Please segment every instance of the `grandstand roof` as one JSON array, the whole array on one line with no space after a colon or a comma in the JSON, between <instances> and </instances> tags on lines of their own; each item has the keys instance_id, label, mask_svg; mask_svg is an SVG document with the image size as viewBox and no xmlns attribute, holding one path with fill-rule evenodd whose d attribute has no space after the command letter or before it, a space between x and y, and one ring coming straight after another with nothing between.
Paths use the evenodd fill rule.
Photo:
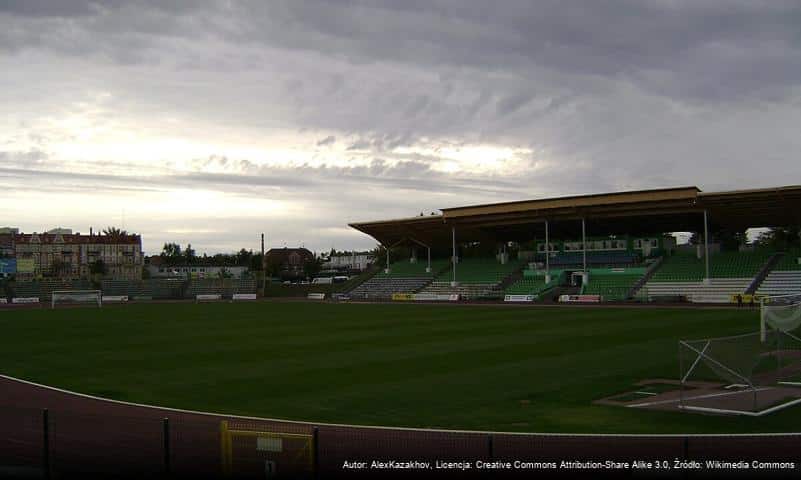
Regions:
<instances>
[{"instance_id":1,"label":"grandstand roof","mask_svg":"<svg viewBox=\"0 0 801 480\"><path fill-rule=\"evenodd\" d=\"M543 238L545 220L549 221L550 230L554 238L578 238L581 234L581 218L586 220L588 236L619 234L654 234L677 231L701 231L703 227L703 211L708 211L711 230L725 229L740 230L747 228L793 225L801 225L801 186L794 186L718 192L703 192L696 186L681 187L538 199L448 208L441 209L442 215L422 216L403 219L350 223L351 227L370 235L384 245L416 240L428 244L449 244L451 240L451 228L456 227L457 241L483 241L529 240L534 237Z\"/></svg>"}]
</instances>

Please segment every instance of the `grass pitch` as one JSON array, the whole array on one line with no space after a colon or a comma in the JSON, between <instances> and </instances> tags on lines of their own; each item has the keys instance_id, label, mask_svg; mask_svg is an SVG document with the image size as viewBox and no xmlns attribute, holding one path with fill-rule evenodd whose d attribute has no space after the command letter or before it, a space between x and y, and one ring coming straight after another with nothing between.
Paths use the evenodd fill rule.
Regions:
<instances>
[{"instance_id":1,"label":"grass pitch","mask_svg":"<svg viewBox=\"0 0 801 480\"><path fill-rule=\"evenodd\" d=\"M106 398L180 408L319 422L505 431L600 433L687 433L772 432L796 430L801 423L801 408L792 408L764 418L738 418L637 410L591 404L593 400L632 389L634 383L645 378L677 378L677 340L752 332L759 326L756 311L692 309L554 308L488 306L379 305L258 302L237 304L143 304L98 308L41 309L0 312L0 373Z\"/></svg>"}]
</instances>

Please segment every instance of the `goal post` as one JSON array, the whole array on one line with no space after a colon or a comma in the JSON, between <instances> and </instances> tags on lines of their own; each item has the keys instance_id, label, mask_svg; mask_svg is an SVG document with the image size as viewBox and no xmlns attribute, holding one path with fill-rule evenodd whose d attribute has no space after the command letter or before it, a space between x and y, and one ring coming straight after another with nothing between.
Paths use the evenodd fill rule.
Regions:
<instances>
[{"instance_id":1,"label":"goal post","mask_svg":"<svg viewBox=\"0 0 801 480\"><path fill-rule=\"evenodd\" d=\"M764 344L769 329L778 330L787 333L795 331L801 327L801 293L796 294L773 296L764 296L760 298L760 339Z\"/></svg>"},{"instance_id":2,"label":"goal post","mask_svg":"<svg viewBox=\"0 0 801 480\"><path fill-rule=\"evenodd\" d=\"M59 291L53 291L51 295L51 308L55 308L57 304L65 303L68 304L94 304L101 308L102 304L102 292L99 290L61 290Z\"/></svg>"}]
</instances>

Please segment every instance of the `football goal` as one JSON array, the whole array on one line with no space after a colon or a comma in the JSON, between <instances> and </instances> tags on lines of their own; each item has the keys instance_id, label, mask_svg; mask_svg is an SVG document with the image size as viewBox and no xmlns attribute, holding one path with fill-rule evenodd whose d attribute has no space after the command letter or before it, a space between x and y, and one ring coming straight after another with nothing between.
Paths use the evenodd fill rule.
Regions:
<instances>
[{"instance_id":1,"label":"football goal","mask_svg":"<svg viewBox=\"0 0 801 480\"><path fill-rule=\"evenodd\" d=\"M765 296L760 299L760 330L762 342L766 341L766 336L769 330L778 330L792 334L792 332L800 333L799 328L801 325L801 293L797 294L776 296Z\"/></svg>"},{"instance_id":2,"label":"football goal","mask_svg":"<svg viewBox=\"0 0 801 480\"><path fill-rule=\"evenodd\" d=\"M718 414L741 414L758 416L801 403L801 295L766 297L761 300L760 331L740 335L694 340L683 340L679 342L679 354L681 377L680 408Z\"/></svg>"},{"instance_id":3,"label":"football goal","mask_svg":"<svg viewBox=\"0 0 801 480\"><path fill-rule=\"evenodd\" d=\"M55 308L57 305L64 304L94 304L101 308L102 304L102 294L100 290L63 290L59 291L53 291L51 295L51 308Z\"/></svg>"}]
</instances>

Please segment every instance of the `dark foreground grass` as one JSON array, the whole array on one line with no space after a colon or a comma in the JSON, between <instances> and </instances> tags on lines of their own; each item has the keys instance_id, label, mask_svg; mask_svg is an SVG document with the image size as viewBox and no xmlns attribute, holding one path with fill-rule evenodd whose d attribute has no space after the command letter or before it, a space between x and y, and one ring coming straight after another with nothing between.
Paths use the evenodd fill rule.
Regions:
<instances>
[{"instance_id":1,"label":"dark foreground grass","mask_svg":"<svg viewBox=\"0 0 801 480\"><path fill-rule=\"evenodd\" d=\"M364 305L267 302L247 304L154 304L82 309L0 311L0 373L72 390L122 400L181 408L321 422L506 431L569 432L693 433L798 431L801 427L801 408L793 408L762 418L739 418L645 411L593 405L592 400L633 389L631 384L647 377L677 378L677 339L753 332L758 325L756 312L728 310L569 308L527 308L490 306Z\"/></svg>"}]
</instances>

